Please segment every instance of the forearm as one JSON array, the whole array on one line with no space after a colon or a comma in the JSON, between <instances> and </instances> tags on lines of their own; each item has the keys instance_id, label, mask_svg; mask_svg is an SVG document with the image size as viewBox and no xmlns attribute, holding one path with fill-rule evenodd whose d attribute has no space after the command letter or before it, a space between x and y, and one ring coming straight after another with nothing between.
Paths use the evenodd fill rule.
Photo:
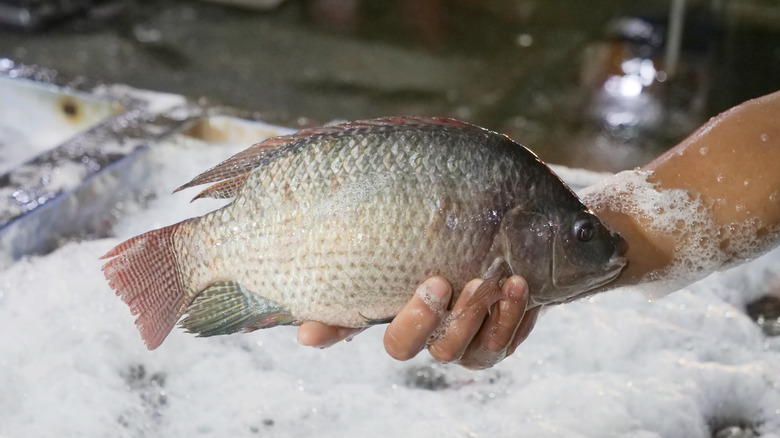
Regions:
<instances>
[{"instance_id":1,"label":"forearm","mask_svg":"<svg viewBox=\"0 0 780 438\"><path fill-rule=\"evenodd\" d=\"M612 286L641 283L657 279L677 279L681 282L692 281L726 265L755 256L776 246L780 233L780 92L744 103L714 118L681 143L639 170L621 173L585 191L584 200L608 225L625 236L629 244L627 255L629 265Z\"/></svg>"}]
</instances>

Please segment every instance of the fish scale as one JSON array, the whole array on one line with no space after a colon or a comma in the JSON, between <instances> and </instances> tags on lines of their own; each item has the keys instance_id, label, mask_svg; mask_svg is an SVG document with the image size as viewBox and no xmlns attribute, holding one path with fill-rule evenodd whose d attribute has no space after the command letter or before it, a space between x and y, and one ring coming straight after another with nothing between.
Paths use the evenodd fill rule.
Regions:
<instances>
[{"instance_id":1,"label":"fish scale","mask_svg":"<svg viewBox=\"0 0 780 438\"><path fill-rule=\"evenodd\" d=\"M450 281L456 294L473 277L498 278L516 273L526 276L531 292L531 305L561 302L613 279L623 265L623 239L608 230L534 154L505 136L450 119L387 118L308 130L255 145L195 178L183 188L210 181L220 186L200 193L204 196L234 196L235 200L220 210L133 238L109 252L104 270L109 283L126 302L134 296L151 296L143 305L130 305L147 346L156 348L183 314L190 313L181 323L189 330L207 336L312 320L340 326L358 327L390 319L407 303L417 284L432 275L442 275ZM171 291L149 290L137 276L156 271L175 273ZM501 297L493 282L485 282L474 302L491 302ZM555 277L573 271L581 274L581 284L556 284ZM580 243L573 237L583 222L594 236ZM154 259L158 266L147 269L125 269ZM218 301L231 305L213 309ZM242 183L220 185L221 180Z\"/></svg>"}]
</instances>

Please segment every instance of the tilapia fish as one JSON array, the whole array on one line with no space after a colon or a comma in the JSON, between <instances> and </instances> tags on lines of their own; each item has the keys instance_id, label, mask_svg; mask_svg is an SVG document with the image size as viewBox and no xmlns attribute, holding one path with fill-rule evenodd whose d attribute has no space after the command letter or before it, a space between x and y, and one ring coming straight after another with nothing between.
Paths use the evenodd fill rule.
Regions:
<instances>
[{"instance_id":1,"label":"tilapia fish","mask_svg":"<svg viewBox=\"0 0 780 438\"><path fill-rule=\"evenodd\" d=\"M410 299L417 284L432 274L446 277L457 293L471 278L486 278L473 300L494 299L500 294L499 281L514 273L529 281L530 307L567 301L613 280L624 265L624 239L604 226L554 173L527 149L503 135L452 119L400 117L361 121L303 131L261 142L215 166L179 189L213 183L196 197L235 198L219 210L129 239L107 253L103 271L111 287L130 308L147 348L156 349L184 314L181 325L189 332L210 336L314 320L337 326L359 327L391 320Z\"/></svg>"}]
</instances>

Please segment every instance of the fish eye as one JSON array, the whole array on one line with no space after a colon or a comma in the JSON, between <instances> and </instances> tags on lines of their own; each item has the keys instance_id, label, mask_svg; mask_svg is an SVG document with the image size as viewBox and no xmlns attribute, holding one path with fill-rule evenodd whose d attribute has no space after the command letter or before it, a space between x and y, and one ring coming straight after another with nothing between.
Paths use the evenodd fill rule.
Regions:
<instances>
[{"instance_id":1,"label":"fish eye","mask_svg":"<svg viewBox=\"0 0 780 438\"><path fill-rule=\"evenodd\" d=\"M574 228L574 233L577 239L581 242L588 242L594 237L595 233L595 227L593 223L588 219L580 219L575 223Z\"/></svg>"}]
</instances>

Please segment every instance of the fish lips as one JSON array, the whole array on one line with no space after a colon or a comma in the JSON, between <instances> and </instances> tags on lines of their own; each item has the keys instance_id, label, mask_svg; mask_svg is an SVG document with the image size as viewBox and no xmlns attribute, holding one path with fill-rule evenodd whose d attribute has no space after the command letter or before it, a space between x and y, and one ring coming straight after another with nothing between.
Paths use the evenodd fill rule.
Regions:
<instances>
[{"instance_id":1,"label":"fish lips","mask_svg":"<svg viewBox=\"0 0 780 438\"><path fill-rule=\"evenodd\" d=\"M627 259L624 255L628 246L622 236L615 235L616 239L615 244L615 251L608 261L603 266L609 267L600 275L586 278L578 277L568 278L567 281L562 281L554 275L556 269L560 269L563 263L571 264L564 254L555 249L552 250L552 256L550 260L550 271L553 288L559 292L554 296L549 298L549 302L539 304L547 304L560 303L572 301L593 293L599 288L615 280L619 275L627 264Z\"/></svg>"},{"instance_id":2,"label":"fish lips","mask_svg":"<svg viewBox=\"0 0 780 438\"><path fill-rule=\"evenodd\" d=\"M600 286L608 283L612 281L619 275L622 270L627 264L627 258L622 255L614 255L609 261L609 265L614 267L604 275L605 280Z\"/></svg>"}]
</instances>

